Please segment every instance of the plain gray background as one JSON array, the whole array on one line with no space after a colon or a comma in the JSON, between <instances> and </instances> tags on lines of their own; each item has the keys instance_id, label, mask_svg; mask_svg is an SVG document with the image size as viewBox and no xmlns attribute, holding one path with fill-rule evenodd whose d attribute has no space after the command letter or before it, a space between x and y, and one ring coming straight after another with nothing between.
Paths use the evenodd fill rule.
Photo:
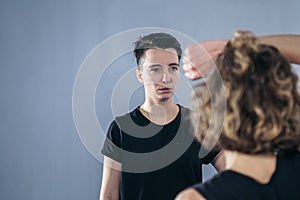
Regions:
<instances>
[{"instance_id":1,"label":"plain gray background","mask_svg":"<svg viewBox=\"0 0 300 200\"><path fill-rule=\"evenodd\" d=\"M120 1L108 0L47 0L0 0L0 90L1 94L0 105L0 199L7 200L53 200L94 200L98 199L101 182L102 164L89 153L79 137L75 127L72 111L72 91L77 72L84 59L94 47L111 36L130 29L146 27L159 27L171 29L181 32L198 41L208 39L229 38L236 29L245 29L253 31L256 35L279 34L289 33L300 34L300 1L296 0L248 0L195 0L191 1L149 0L145 1L137 0ZM117 62L118 67L112 67L100 81L96 94L96 104L98 121L105 130L113 117L110 106L111 92L118 78L132 67L133 57L128 60L120 58ZM143 101L137 90L137 98L130 99L130 108L134 107ZM215 172L209 167L205 167L205 178L210 177Z\"/></svg>"}]
</instances>

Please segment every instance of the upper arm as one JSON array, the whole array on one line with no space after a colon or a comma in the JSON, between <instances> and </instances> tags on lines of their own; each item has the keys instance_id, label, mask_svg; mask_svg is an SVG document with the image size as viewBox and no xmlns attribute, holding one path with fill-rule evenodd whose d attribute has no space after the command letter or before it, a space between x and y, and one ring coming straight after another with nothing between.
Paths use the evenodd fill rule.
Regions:
<instances>
[{"instance_id":1,"label":"upper arm","mask_svg":"<svg viewBox=\"0 0 300 200\"><path fill-rule=\"evenodd\" d=\"M102 181L100 196L100 199L103 200L118 200L119 198L119 193L121 174L121 164L113 160L108 157L104 156L103 170Z\"/></svg>"},{"instance_id":2,"label":"upper arm","mask_svg":"<svg viewBox=\"0 0 300 200\"><path fill-rule=\"evenodd\" d=\"M217 171L219 172L225 170L226 165L225 161L224 152L222 151L220 151L213 161L212 164Z\"/></svg>"},{"instance_id":3,"label":"upper arm","mask_svg":"<svg viewBox=\"0 0 300 200\"><path fill-rule=\"evenodd\" d=\"M202 195L195 190L193 189L188 189L184 190L177 195L175 199L176 200L192 200L190 199L195 200L206 200Z\"/></svg>"}]
</instances>

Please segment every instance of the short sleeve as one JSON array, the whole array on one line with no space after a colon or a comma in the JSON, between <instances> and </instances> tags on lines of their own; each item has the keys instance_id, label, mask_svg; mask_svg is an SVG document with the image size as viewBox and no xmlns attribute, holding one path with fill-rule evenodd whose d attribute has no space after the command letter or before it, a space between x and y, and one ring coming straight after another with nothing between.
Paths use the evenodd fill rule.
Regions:
<instances>
[{"instance_id":1,"label":"short sleeve","mask_svg":"<svg viewBox=\"0 0 300 200\"><path fill-rule=\"evenodd\" d=\"M102 149L101 152L103 155L108 157L118 162L121 162L121 149L122 145L121 140L121 131L116 122L117 121L113 121L110 125L108 129L106 138Z\"/></svg>"}]
</instances>

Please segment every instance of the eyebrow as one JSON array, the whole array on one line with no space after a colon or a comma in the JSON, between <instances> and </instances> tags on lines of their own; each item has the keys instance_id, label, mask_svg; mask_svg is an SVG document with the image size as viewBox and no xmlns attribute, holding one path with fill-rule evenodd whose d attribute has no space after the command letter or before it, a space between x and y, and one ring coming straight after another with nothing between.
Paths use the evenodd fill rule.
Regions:
<instances>
[{"instance_id":1,"label":"eyebrow","mask_svg":"<svg viewBox=\"0 0 300 200\"><path fill-rule=\"evenodd\" d=\"M175 66L173 65L178 66L180 65L177 63L171 63L167 66Z\"/></svg>"},{"instance_id":2,"label":"eyebrow","mask_svg":"<svg viewBox=\"0 0 300 200\"><path fill-rule=\"evenodd\" d=\"M157 67L161 67L164 65L160 64L153 64L149 66L150 68ZM179 64L177 63L172 63L168 64L168 66L179 66Z\"/></svg>"}]
</instances>

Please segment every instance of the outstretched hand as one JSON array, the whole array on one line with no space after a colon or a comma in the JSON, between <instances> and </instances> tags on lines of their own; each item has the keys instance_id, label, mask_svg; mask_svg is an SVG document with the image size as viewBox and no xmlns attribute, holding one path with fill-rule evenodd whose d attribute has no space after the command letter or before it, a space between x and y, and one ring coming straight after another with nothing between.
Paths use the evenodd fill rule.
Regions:
<instances>
[{"instance_id":1,"label":"outstretched hand","mask_svg":"<svg viewBox=\"0 0 300 200\"><path fill-rule=\"evenodd\" d=\"M203 78L211 72L215 65L214 63L217 57L223 50L227 42L227 40L210 40L202 42L192 45L186 48L183 58L183 68L185 72L185 76L190 79L194 80L195 79Z\"/></svg>"}]
</instances>

